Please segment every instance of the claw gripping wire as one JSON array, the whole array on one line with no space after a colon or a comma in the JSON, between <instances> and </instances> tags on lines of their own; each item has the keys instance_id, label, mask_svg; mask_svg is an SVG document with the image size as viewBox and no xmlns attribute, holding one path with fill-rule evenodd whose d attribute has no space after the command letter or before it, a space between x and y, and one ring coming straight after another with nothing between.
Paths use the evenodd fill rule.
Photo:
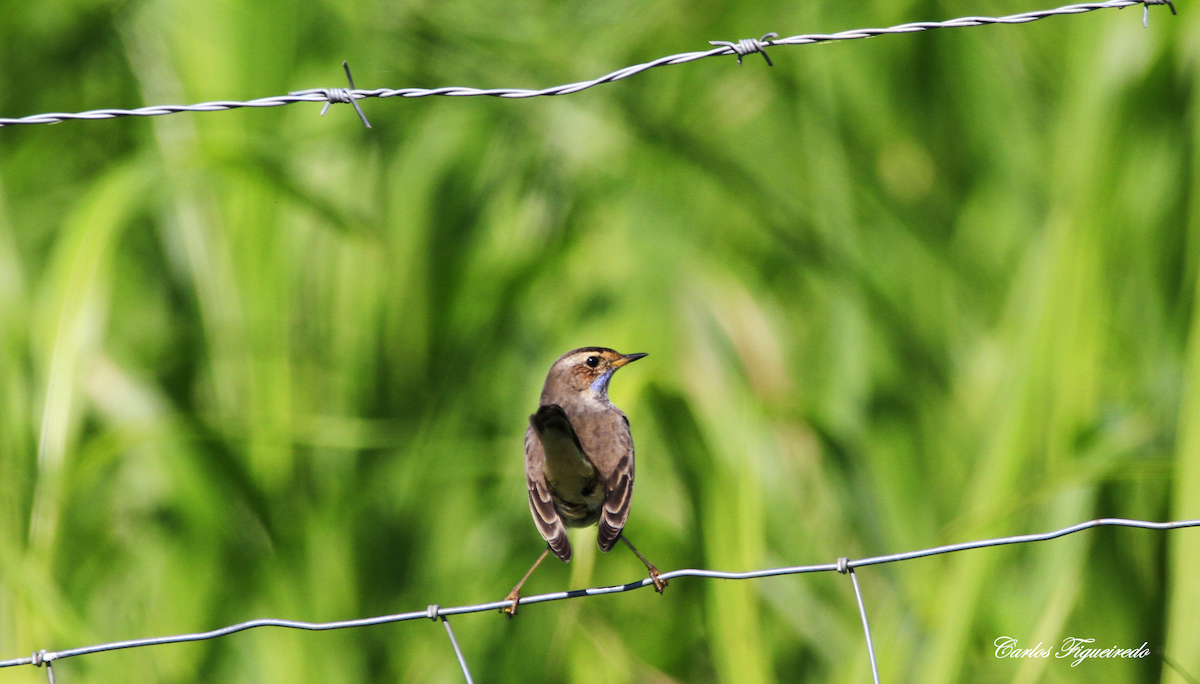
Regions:
<instances>
[{"instance_id":1,"label":"claw gripping wire","mask_svg":"<svg viewBox=\"0 0 1200 684\"><path fill-rule=\"evenodd\" d=\"M1156 522L1110 518L1086 521L1055 531L965 542L883 556L858 558L852 561L844 556L835 562L817 565L785 567L739 572L687 569L662 573L661 578L694 577L736 580L836 571L849 575L855 592L867 642L874 680L878 683L878 672L864 604L854 569L982 548L1051 540L1097 527L1108 526L1162 530L1200 528L1200 519L1172 522ZM217 638L250 629L269 626L316 631L361 627L421 619L442 621L468 684L473 682L447 616L494 611L512 605L511 598L482 604L443 608L434 603L421 611L325 623L303 622L268 618L248 621L206 632L130 640L51 652L41 651L26 657L0 661L0 669L20 665L45 665L53 684L52 661L102 652L174 643L193 642ZM521 604L525 605L626 592L650 586L649 580L642 579L628 584L558 592L521 598Z\"/></svg>"},{"instance_id":2,"label":"claw gripping wire","mask_svg":"<svg viewBox=\"0 0 1200 684\"><path fill-rule=\"evenodd\" d=\"M760 39L749 38L740 40L735 43L728 41L709 41L711 45L729 47L737 54L738 65L742 64L743 57L749 54L758 53L762 54L768 65L773 67L773 62L765 51L765 47L773 44L771 40L780 36L774 32L765 33Z\"/></svg>"}]
</instances>

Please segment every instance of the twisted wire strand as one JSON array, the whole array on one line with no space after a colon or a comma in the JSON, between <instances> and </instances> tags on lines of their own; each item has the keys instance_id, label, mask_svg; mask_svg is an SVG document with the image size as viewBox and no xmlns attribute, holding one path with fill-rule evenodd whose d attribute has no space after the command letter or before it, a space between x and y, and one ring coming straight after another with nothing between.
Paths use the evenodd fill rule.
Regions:
<instances>
[{"instance_id":1,"label":"twisted wire strand","mask_svg":"<svg viewBox=\"0 0 1200 684\"><path fill-rule=\"evenodd\" d=\"M693 577L738 580L821 572L846 572L858 568L974 549L1051 540L1095 527L1112 526L1162 530L1200 527L1200 520L1157 522L1112 518L1104 518L1084 522L1051 532L1013 536L954 544L895 554L853 560L841 559L833 563L765 569L745 572L731 572L697 569L682 569L660 574L660 579L670 580L679 577ZM254 628L270 626L315 631L371 626L420 619L436 619L448 616L499 610L512 604L508 599L480 604L445 608L434 604L424 610L376 617L320 623L275 619L257 619L206 632L122 641L54 652L40 651L28 657L0 661L0 668L38 663L48 664L55 660L101 652L156 645L207 640ZM550 593L519 598L519 604L524 605L632 591L653 584L652 579L647 578L627 584Z\"/></svg>"},{"instance_id":2,"label":"twisted wire strand","mask_svg":"<svg viewBox=\"0 0 1200 684\"><path fill-rule=\"evenodd\" d=\"M740 40L735 43L730 41L709 41L710 45L726 46L732 49L737 55L737 61L740 66L745 55L756 53L761 53L769 66L773 67L773 63L769 56L765 51L765 47L772 45L772 39L778 38L778 34L774 32L765 33L760 39L749 38Z\"/></svg>"},{"instance_id":3,"label":"twisted wire strand","mask_svg":"<svg viewBox=\"0 0 1200 684\"><path fill-rule=\"evenodd\" d=\"M266 97L247 101L218 101L189 105L162 105L128 109L104 109L73 113L46 113L17 118L0 118L0 128L14 125L51 124L69 120L96 120L130 116L157 116L182 112L208 112L250 107L275 107L301 102L325 102L327 107L335 103L353 103L365 125L367 120L357 105L357 99L401 97L412 98L435 96L460 97L487 96L514 99L572 94L606 83L618 81L653 68L690 62L714 56L737 55L740 64L743 55L759 52L771 64L770 59L762 48L768 46L797 45L868 38L888 34L908 34L942 28L961 28L995 24L1022 24L1052 16L1081 14L1103 9L1117 9L1141 4L1147 14L1149 5L1168 4L1173 14L1175 6L1166 0L1109 0L1105 2L1083 3L999 17L965 17L938 22L915 22L884 28L855 29L829 34L803 34L780 39L752 38L735 41L714 41L718 46L710 50L675 54L620 69L598 78L541 89L502 88L484 89L455 86L434 88L364 89L348 88L321 88L297 91L281 96Z\"/></svg>"}]
</instances>

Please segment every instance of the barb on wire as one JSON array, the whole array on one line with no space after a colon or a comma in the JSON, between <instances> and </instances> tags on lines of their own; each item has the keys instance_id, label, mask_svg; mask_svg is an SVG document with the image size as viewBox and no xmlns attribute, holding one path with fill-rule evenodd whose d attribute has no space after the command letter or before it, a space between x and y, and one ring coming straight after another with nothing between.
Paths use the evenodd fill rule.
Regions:
<instances>
[{"instance_id":1,"label":"barb on wire","mask_svg":"<svg viewBox=\"0 0 1200 684\"><path fill-rule=\"evenodd\" d=\"M623 68L595 79L535 90L515 88L483 89L453 86L430 89L416 88L360 90L355 88L352 80L350 89L320 88L296 91L285 96L266 97L248 101L218 101L189 105L170 105L150 106L133 109L106 109L72 113L48 113L16 118L0 118L0 127L27 124L50 124L70 120L96 120L132 116L155 116L184 112L222 111L250 107L275 107L301 102L326 102L323 114L331 103L352 102L365 124L370 127L356 100L366 98L449 96L454 97L488 96L515 99L572 94L603 84L621 80L656 67L686 63L710 57L737 54L739 63L746 54L758 52L771 64L771 60L763 50L765 46L799 45L866 38L888 34L907 34L942 28L961 28L997 24L1022 24L1052 16L1080 14L1103 9L1116 9L1138 5L1144 6L1144 24L1147 20L1149 5L1167 4L1175 12L1172 0L1108 0L1104 2L1089 2L999 17L965 17L938 22L916 22L884 28L855 29L831 34L803 34L781 39L768 39L772 32L756 40L752 38L736 41L712 41L717 46L710 50L675 54Z\"/></svg>"},{"instance_id":2,"label":"barb on wire","mask_svg":"<svg viewBox=\"0 0 1200 684\"><path fill-rule=\"evenodd\" d=\"M834 563L776 568L743 572L731 572L697 569L683 569L660 574L660 579L670 580L679 577L693 577L740 580L831 571L850 572L854 581L865 630L869 636L865 612L853 573L854 568L902 561L974 549L1051 540L1095 527L1112 526L1162 530L1200 527L1200 520L1193 520L1163 523L1126 519L1107 518L1088 521L1051 532L1006 537L948 545L914 551L854 560L843 558ZM493 611L511 605L510 599L487 603L447 608L433 604L425 610L377 617L321 623L273 619L253 620L206 632L123 641L51 652L39 651L28 657L0 661L0 668L22 665L49 665L51 661L94 653L146 646L207 640L254 628L270 626L318 631L378 625L420 619L444 619L448 616ZM628 584L558 592L519 598L518 603L523 605L632 591L653 584L653 579L645 578ZM447 622L447 628L465 674L470 677Z\"/></svg>"},{"instance_id":3,"label":"barb on wire","mask_svg":"<svg viewBox=\"0 0 1200 684\"><path fill-rule=\"evenodd\" d=\"M1172 15L1178 15L1172 0L1144 0L1143 5L1143 26L1148 29L1149 7L1151 5L1168 5L1171 11Z\"/></svg>"},{"instance_id":4,"label":"barb on wire","mask_svg":"<svg viewBox=\"0 0 1200 684\"><path fill-rule=\"evenodd\" d=\"M361 95L357 95L357 91L347 61L343 61L343 65L349 84L349 89L333 88L310 89L288 93L292 96L310 94L320 94L326 98L326 102L320 113L323 118L332 103L348 103L352 104L366 128L372 128L357 101Z\"/></svg>"},{"instance_id":5,"label":"barb on wire","mask_svg":"<svg viewBox=\"0 0 1200 684\"><path fill-rule=\"evenodd\" d=\"M768 65L773 67L773 63L769 56L765 51L765 47L773 44L770 39L778 38L778 33L770 32L765 34L759 39L743 39L735 43L728 41L709 41L710 45L721 46L726 46L734 50L737 55L738 64L741 65L743 56L757 52L762 54Z\"/></svg>"}]
</instances>

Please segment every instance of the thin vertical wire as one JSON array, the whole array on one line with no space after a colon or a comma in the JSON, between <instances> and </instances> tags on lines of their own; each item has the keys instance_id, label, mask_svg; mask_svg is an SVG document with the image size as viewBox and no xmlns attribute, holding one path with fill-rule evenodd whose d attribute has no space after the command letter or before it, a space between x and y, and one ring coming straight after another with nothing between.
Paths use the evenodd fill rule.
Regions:
<instances>
[{"instance_id":1,"label":"thin vertical wire","mask_svg":"<svg viewBox=\"0 0 1200 684\"><path fill-rule=\"evenodd\" d=\"M30 658L30 663L36 667L46 666L49 684L55 684L52 662L56 656L48 653L44 649L33 653Z\"/></svg>"},{"instance_id":2,"label":"thin vertical wire","mask_svg":"<svg viewBox=\"0 0 1200 684\"><path fill-rule=\"evenodd\" d=\"M468 683L473 684L467 665L446 616L495 611L513 605L510 599L481 604L442 608L435 603L423 611L321 623L276 619L253 620L206 632L122 641L50 652L43 650L26 657L0 661L0 669L20 665L47 666L51 684L54 676L50 668L51 661L102 652L147 646L208 640L255 628L271 627L321 631L370 626L427 618L435 621L442 619ZM1161 522L1107 518L1088 521L1051 532L1021 535L954 544L882 556L857 559L851 564L855 567L897 562L981 548L1046 541L1101 526L1113 526L1160 530L1200 528L1200 520ZM743 572L685 569L661 573L661 579L684 577L741 580L832 571L850 574L860 610L875 682L879 681L867 616L858 583L848 558L840 558L836 563L774 568ZM523 605L627 592L653 585L653 580L646 578L628 584L558 592L525 597L519 601ZM1177 666L1163 656L1169 668Z\"/></svg>"},{"instance_id":3,"label":"thin vertical wire","mask_svg":"<svg viewBox=\"0 0 1200 684\"><path fill-rule=\"evenodd\" d=\"M463 655L450 624L443 615L440 619L444 625L467 683L468 684L473 684L473 680L469 671L468 666Z\"/></svg>"},{"instance_id":4,"label":"thin vertical wire","mask_svg":"<svg viewBox=\"0 0 1200 684\"><path fill-rule=\"evenodd\" d=\"M851 578L857 601L863 625L874 684L880 684L880 683L867 614L866 615L864 604L853 566L846 569Z\"/></svg>"}]
</instances>

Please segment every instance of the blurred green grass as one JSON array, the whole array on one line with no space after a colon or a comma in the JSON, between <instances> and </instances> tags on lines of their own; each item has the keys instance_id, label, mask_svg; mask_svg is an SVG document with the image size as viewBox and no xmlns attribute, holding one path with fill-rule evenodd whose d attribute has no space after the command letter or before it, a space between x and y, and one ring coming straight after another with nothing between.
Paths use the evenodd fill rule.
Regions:
<instances>
[{"instance_id":1,"label":"blurred green grass","mask_svg":"<svg viewBox=\"0 0 1200 684\"><path fill-rule=\"evenodd\" d=\"M1195 156L1198 15L1183 5L1177 18L1156 7L1147 31L1134 10L772 51L776 67L721 58L658 70L572 96L522 101L451 99L363 101L371 131L344 105L319 118L317 105L0 130L0 659L111 640L203 630L255 617L332 620L500 599L542 548L526 506L519 445L547 366L562 350L592 344L652 354L613 382L612 399L630 415L641 460L629 535L660 568L745 569L816 562L1059 527L1093 517L1200 518L1200 356ZM1042 8L1019 2L718 3L714 2L304 2L0 1L0 115L254 97L341 83L340 59L349 59L359 86L539 87L589 78L621 66L773 29L784 35ZM1190 531L1099 530L1036 546L989 549L860 572L884 682L1160 682L1162 658L1084 663L996 660L991 641L1007 634L1030 646L1077 635L1131 648L1143 643L1200 676L1200 540ZM844 577L822 575L735 583L677 580L662 598L647 592L526 608L515 621L480 615L454 622L477 681L864 682L870 677L853 595ZM460 681L441 628L423 623L316 634L260 630L210 642L95 655L58 664L61 682ZM599 555L583 533L576 562L540 569L530 592L629 581L643 575L632 554ZM0 670L0 683L43 681L31 667Z\"/></svg>"}]
</instances>

